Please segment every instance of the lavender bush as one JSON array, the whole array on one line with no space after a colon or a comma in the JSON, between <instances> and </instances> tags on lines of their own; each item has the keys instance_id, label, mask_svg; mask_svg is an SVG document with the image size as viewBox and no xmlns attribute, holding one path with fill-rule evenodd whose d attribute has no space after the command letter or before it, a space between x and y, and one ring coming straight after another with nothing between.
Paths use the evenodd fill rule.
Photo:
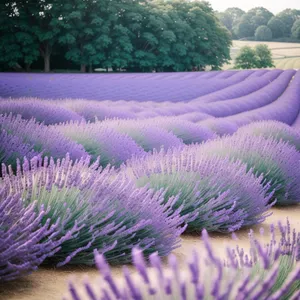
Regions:
<instances>
[{"instance_id":1,"label":"lavender bush","mask_svg":"<svg viewBox=\"0 0 300 300\"><path fill-rule=\"evenodd\" d=\"M198 143L211 139L216 138L214 134L210 129L191 122L182 120L182 119L170 117L159 117L156 118L145 120L145 123L153 126L153 125L164 129L172 133L179 138L182 139L185 144Z\"/></svg>"},{"instance_id":2,"label":"lavender bush","mask_svg":"<svg viewBox=\"0 0 300 300\"><path fill-rule=\"evenodd\" d=\"M267 182L271 182L271 190L276 190L272 199L277 199L276 205L286 205L300 203L300 171L299 173L300 154L295 147L285 142L272 139L267 139L262 136L256 136L245 134L236 134L231 137L221 138L217 140L211 141L201 145L188 148L184 151L196 153L200 158L202 155L211 156L216 155L220 157L227 157L234 161L240 160L246 164L249 170L252 168L254 173L259 176L262 173Z\"/></svg>"},{"instance_id":3,"label":"lavender bush","mask_svg":"<svg viewBox=\"0 0 300 300\"><path fill-rule=\"evenodd\" d=\"M255 177L252 173L251 169L247 171L247 166L240 163L232 163L226 160L215 157L211 158L204 156L198 157L193 153L185 152L178 149L174 149L167 152L161 151L140 159L135 159L128 161L127 165L129 169L125 169L125 172L132 172L136 179L137 186L147 186L155 190L166 189L165 200L167 201L169 197L179 195L179 200L173 204L173 208L176 209L183 205L181 215L190 215L187 231L200 231L204 228L210 231L234 231L244 226L251 225L262 222L269 215L267 211L271 205L267 205L273 194L268 195L269 185L265 182L265 187L262 186L263 176Z\"/></svg>"},{"instance_id":4,"label":"lavender bush","mask_svg":"<svg viewBox=\"0 0 300 300\"><path fill-rule=\"evenodd\" d=\"M82 117L76 113L72 111L62 107L58 105L58 102L41 100L36 98L20 98L16 99L0 99L0 114L6 114L21 115L23 119L29 119L35 118L37 122L42 122L46 125L70 121L78 121L82 119Z\"/></svg>"},{"instance_id":5,"label":"lavender bush","mask_svg":"<svg viewBox=\"0 0 300 300\"><path fill-rule=\"evenodd\" d=\"M91 123L81 122L70 122L55 126L55 130L62 134L67 138L82 145L88 154L95 160L96 160L99 155L101 158L100 163L103 167L109 164L118 166L133 156L139 156L146 152L131 138L124 134L119 133L115 130L106 126L101 126L100 122L95 125Z\"/></svg>"},{"instance_id":6,"label":"lavender bush","mask_svg":"<svg viewBox=\"0 0 300 300\"><path fill-rule=\"evenodd\" d=\"M179 299L183 300L192 299L222 299L226 300L233 299L259 299L264 300L299 299L300 281L300 267L298 263L299 257L300 234L293 230L292 235L289 224L285 227L279 224L281 239L276 241L274 231L274 226L271 226L271 238L269 243L265 246L254 237L250 231L250 252L246 255L244 250L237 247L235 249L227 248L226 264L214 252L207 232L203 229L202 236L206 253L194 251L189 260L185 263L184 268L180 267L175 256L171 254L168 259L168 268L164 269L160 259L155 253L150 256L150 269L144 259L142 252L138 249L134 248L132 252L132 259L137 274L133 275L124 266L122 282L113 279L110 268L106 262L104 257L95 252L95 260L102 279L95 290L92 285L87 279L83 286L73 282L69 282L69 297L64 299L80 300L85 299L134 299L138 300L149 299Z\"/></svg>"},{"instance_id":7,"label":"lavender bush","mask_svg":"<svg viewBox=\"0 0 300 300\"><path fill-rule=\"evenodd\" d=\"M141 121L133 120L117 120L110 120L104 121L101 125L105 127L112 128L118 132L129 136L140 146L147 152L154 150L154 149L159 150L163 147L165 149L175 147L179 147L183 145L182 141L178 138L172 133L158 127L149 124L144 125ZM99 124L95 124L95 128L96 126Z\"/></svg>"},{"instance_id":8,"label":"lavender bush","mask_svg":"<svg viewBox=\"0 0 300 300\"><path fill-rule=\"evenodd\" d=\"M29 120L24 120L20 115L14 116L11 114L7 115L0 115L0 129L1 131L5 130L7 133L15 136L21 141L25 144L31 145L34 151L43 154L43 156L51 156L56 159L65 157L66 153L68 153L72 159L79 159L88 156L83 147L67 138L53 128L47 126L37 122L33 119ZM23 158L23 153L20 153L21 157L18 158Z\"/></svg>"},{"instance_id":9,"label":"lavender bush","mask_svg":"<svg viewBox=\"0 0 300 300\"><path fill-rule=\"evenodd\" d=\"M29 158L30 159L39 154L33 150L33 147L28 144L23 143L22 141L23 140L18 137L11 134L9 134L4 130L3 129L0 133L0 164L4 163L8 165L12 165L12 166L15 170L16 164L16 162L17 158L21 158L25 156ZM0 173L1 175L1 170Z\"/></svg>"},{"instance_id":10,"label":"lavender bush","mask_svg":"<svg viewBox=\"0 0 300 300\"><path fill-rule=\"evenodd\" d=\"M266 138L272 138L279 141L280 140L284 141L294 146L300 151L300 135L298 131L288 125L281 122L275 121L260 121L258 122L254 122L248 125L241 127L237 132L238 135L247 134L257 136L263 136Z\"/></svg>"},{"instance_id":11,"label":"lavender bush","mask_svg":"<svg viewBox=\"0 0 300 300\"><path fill-rule=\"evenodd\" d=\"M211 118L204 121L199 122L199 125L203 127L205 127L211 130L216 134L219 136L230 135L234 134L238 129L238 127L235 123L222 118Z\"/></svg>"},{"instance_id":12,"label":"lavender bush","mask_svg":"<svg viewBox=\"0 0 300 300\"><path fill-rule=\"evenodd\" d=\"M71 230L76 230L76 234L70 239L63 242L59 250L44 262L60 266L68 263L77 264L93 264L93 249L97 249L106 256L107 260L112 263L127 263L130 259L130 248L137 246L144 250L147 255L157 251L162 256L166 255L179 245L179 236L186 227L182 226L185 219L179 216L180 210L173 211L172 204L177 198L170 198L164 206L164 193L160 191L155 193L146 189L136 189L133 183L122 174L118 174L111 168L100 169L97 161L91 167L89 159L82 159L73 163L68 156L64 159L58 160L56 164L53 159L41 159L36 157L30 161L25 160L22 166L18 166L18 171L16 175L4 171L3 183L12 193L19 193L28 207L36 201L38 207L48 207L47 219L42 219L42 226L50 222L50 226L58 223L57 233L51 237L60 240Z\"/></svg>"},{"instance_id":13,"label":"lavender bush","mask_svg":"<svg viewBox=\"0 0 300 300\"><path fill-rule=\"evenodd\" d=\"M49 210L43 206L38 206L37 202L32 202L26 208L19 193L14 194L10 194L8 187L1 186L0 189L0 282L12 280L36 270L39 265L47 258L52 256L59 252L62 243L73 237L76 230L71 230L62 235L58 239L60 221L51 222L48 216Z\"/></svg>"}]
</instances>

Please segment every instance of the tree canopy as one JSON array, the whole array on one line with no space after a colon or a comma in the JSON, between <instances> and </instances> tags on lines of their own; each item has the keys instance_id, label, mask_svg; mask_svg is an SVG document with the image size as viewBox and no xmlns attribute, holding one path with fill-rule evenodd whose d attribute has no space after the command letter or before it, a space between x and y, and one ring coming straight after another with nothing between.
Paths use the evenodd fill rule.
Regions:
<instances>
[{"instance_id":1,"label":"tree canopy","mask_svg":"<svg viewBox=\"0 0 300 300\"><path fill-rule=\"evenodd\" d=\"M218 17L223 26L225 26L231 33L233 37L238 39L247 38L257 38L255 34L260 26L266 26L271 30L267 30L265 27L263 27L257 32L262 34L262 28L264 29L264 33L270 36L270 32L271 31L273 40L274 39L283 38L287 39L292 38L300 39L296 34L291 31L295 22L300 19L300 10L292 9L286 9L274 16L271 12L266 9L262 7L257 7L245 12L238 8L234 7L227 9L223 12L217 14ZM268 40L264 38L263 40Z\"/></svg>"},{"instance_id":2,"label":"tree canopy","mask_svg":"<svg viewBox=\"0 0 300 300\"><path fill-rule=\"evenodd\" d=\"M85 73L87 69L100 68L111 68L116 71L122 69L130 71L150 71L154 69L158 71L183 71L195 69L201 70L208 66L214 69L218 69L230 59L231 34L222 26L208 2L189 1L137 0L70 0L66 1L54 0L34 0L30 1L18 0L13 2L3 0L0 5L0 35L2 36L0 44L0 64L17 69L29 69L31 65L43 61L45 72L50 72L53 60L67 61ZM238 11L232 14L232 19L238 18L233 15L239 15Z\"/></svg>"},{"instance_id":3,"label":"tree canopy","mask_svg":"<svg viewBox=\"0 0 300 300\"><path fill-rule=\"evenodd\" d=\"M261 68L274 67L273 63L272 56L271 52L267 45L263 44L259 44L261 45L258 45L254 48L247 46L242 47L235 61L235 68L240 69L246 69Z\"/></svg>"}]
</instances>

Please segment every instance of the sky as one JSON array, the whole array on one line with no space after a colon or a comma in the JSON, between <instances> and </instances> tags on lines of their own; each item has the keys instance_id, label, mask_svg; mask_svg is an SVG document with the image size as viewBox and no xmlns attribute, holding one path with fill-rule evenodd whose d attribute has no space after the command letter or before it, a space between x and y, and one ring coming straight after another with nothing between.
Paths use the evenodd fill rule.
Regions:
<instances>
[{"instance_id":1,"label":"sky","mask_svg":"<svg viewBox=\"0 0 300 300\"><path fill-rule=\"evenodd\" d=\"M264 7L269 10L273 13L275 14L287 8L300 9L300 0L283 0L285 1L279 0L208 0L206 1L210 2L214 10L220 11L224 11L226 9L230 7L238 7L246 11L250 9L255 7L260 6Z\"/></svg>"}]
</instances>

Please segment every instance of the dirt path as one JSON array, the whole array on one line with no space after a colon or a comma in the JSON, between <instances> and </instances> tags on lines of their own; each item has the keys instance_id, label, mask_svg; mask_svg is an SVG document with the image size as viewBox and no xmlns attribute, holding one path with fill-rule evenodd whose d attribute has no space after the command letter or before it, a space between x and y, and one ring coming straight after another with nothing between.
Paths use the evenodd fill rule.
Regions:
<instances>
[{"instance_id":1,"label":"dirt path","mask_svg":"<svg viewBox=\"0 0 300 300\"><path fill-rule=\"evenodd\" d=\"M73 281L82 282L83 277L88 275L91 280L97 280L98 276L98 272L95 268L81 267L66 267L61 269L47 268L42 268L21 280L0 285L0 300L54 300L62 299L62 296L67 294L67 283L70 278L73 278ZM267 232L270 224L275 223L280 220L284 223L288 215L291 225L300 231L300 206L287 208L272 209L273 213L262 225L253 227L254 231L258 233L262 226ZM237 232L239 240L233 242L230 235L215 234L211 236L214 249L222 255L226 246L230 245L232 247L237 244L248 249L248 236L249 229L245 229ZM184 235L182 238L182 246L178 249L174 251L180 262L184 262L189 256L193 249L199 250L204 247L198 235ZM113 268L114 276L120 276L121 272L121 268Z\"/></svg>"}]
</instances>

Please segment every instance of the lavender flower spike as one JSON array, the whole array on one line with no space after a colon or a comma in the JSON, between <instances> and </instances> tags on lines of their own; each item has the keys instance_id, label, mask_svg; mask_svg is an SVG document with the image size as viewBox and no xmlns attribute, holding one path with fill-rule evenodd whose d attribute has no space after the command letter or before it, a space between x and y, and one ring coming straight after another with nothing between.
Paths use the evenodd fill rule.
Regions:
<instances>
[{"instance_id":1,"label":"lavender flower spike","mask_svg":"<svg viewBox=\"0 0 300 300\"><path fill-rule=\"evenodd\" d=\"M225 265L222 259L218 257L210 243L210 239L206 231L201 232L207 254L194 252L192 256L179 271L175 255L170 255L167 268L162 268L160 257L154 254L150 258L150 268L145 264L140 249L132 250L133 262L136 271L132 276L125 270L122 282L114 280L111 275L109 266L105 261L104 256L95 252L95 259L101 263L97 264L103 280L95 288L90 283L89 288L98 299L137 299L141 300L152 299L176 299L180 300L191 299L203 300L208 299L221 299L228 300L233 299L246 300L258 299L263 300L298 299L300 287L300 266L297 260L297 252L300 245L300 233L293 233L293 238L288 222L286 226L279 225L283 228L280 241L274 240L272 226L270 242L264 245L251 234L250 241L250 249L249 254L242 253L238 247L229 250L230 255L225 260ZM74 298L74 290L78 291L78 284L72 283L70 290L70 299L77 300L95 300L88 293L86 298ZM232 257L235 257L236 262L235 267L231 265ZM288 246L290 253L285 251ZM268 264L263 263L268 260Z\"/></svg>"}]
</instances>

